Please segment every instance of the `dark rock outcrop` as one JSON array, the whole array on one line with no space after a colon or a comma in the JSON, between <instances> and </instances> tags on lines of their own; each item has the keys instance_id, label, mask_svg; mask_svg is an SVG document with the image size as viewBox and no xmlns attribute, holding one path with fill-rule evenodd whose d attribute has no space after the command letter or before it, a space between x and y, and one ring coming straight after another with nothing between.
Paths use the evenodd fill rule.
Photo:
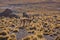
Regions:
<instances>
[{"instance_id":1,"label":"dark rock outcrop","mask_svg":"<svg viewBox=\"0 0 60 40\"><path fill-rule=\"evenodd\" d=\"M25 12L23 12L23 17L25 17L29 18L29 15Z\"/></svg>"},{"instance_id":2,"label":"dark rock outcrop","mask_svg":"<svg viewBox=\"0 0 60 40\"><path fill-rule=\"evenodd\" d=\"M13 11L10 9L6 9L4 12L0 13L0 17L4 16L5 17L14 17L18 18L18 16L17 15L12 13Z\"/></svg>"}]
</instances>

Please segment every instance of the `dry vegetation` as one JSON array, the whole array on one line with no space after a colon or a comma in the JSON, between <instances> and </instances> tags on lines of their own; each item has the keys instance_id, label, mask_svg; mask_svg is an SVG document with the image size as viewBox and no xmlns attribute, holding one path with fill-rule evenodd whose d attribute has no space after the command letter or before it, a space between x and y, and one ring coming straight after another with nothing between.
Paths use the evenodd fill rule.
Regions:
<instances>
[{"instance_id":1,"label":"dry vegetation","mask_svg":"<svg viewBox=\"0 0 60 40\"><path fill-rule=\"evenodd\" d=\"M15 33L20 31L18 30L20 29L24 29L22 28L26 29L27 32L33 34L28 36L27 36L21 39L24 40L46 40L48 39L44 37L44 35L48 35L52 37L53 36L54 36L54 40L60 40L60 16L58 15L51 14L53 15L41 14L43 15L40 14L36 15L38 14L34 15L34 14L29 16L27 13L26 15L22 15L24 16L17 18L13 17L9 18L11 17L3 17L5 16L0 17L0 40L17 40ZM13 31L12 32L12 33L9 32ZM28 16L30 17L27 17Z\"/></svg>"}]
</instances>

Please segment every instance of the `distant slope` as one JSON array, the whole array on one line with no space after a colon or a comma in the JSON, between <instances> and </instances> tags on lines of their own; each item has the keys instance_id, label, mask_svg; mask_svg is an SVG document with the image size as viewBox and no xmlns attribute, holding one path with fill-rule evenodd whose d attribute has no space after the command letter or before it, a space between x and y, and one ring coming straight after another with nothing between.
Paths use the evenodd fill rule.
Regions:
<instances>
[{"instance_id":1,"label":"distant slope","mask_svg":"<svg viewBox=\"0 0 60 40\"><path fill-rule=\"evenodd\" d=\"M60 2L60 0L0 0L0 3L7 4L13 4L24 3L31 3L42 2L51 2L49 1L53 2L51 1L56 2Z\"/></svg>"},{"instance_id":2,"label":"distant slope","mask_svg":"<svg viewBox=\"0 0 60 40\"><path fill-rule=\"evenodd\" d=\"M0 0L0 10L4 10L8 8L9 9L13 10L14 13L18 13L25 12L30 13L34 13L38 12L43 13L47 12L51 13L55 12L53 13L60 13L60 0Z\"/></svg>"}]
</instances>

